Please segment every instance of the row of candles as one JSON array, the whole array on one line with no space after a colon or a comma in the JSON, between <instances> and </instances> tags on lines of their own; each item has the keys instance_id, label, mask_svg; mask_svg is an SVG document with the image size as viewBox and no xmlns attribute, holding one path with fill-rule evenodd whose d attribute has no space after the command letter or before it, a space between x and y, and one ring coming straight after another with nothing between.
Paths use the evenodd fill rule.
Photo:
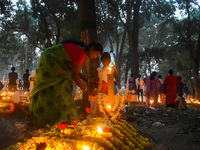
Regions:
<instances>
[{"instance_id":1,"label":"row of candles","mask_svg":"<svg viewBox=\"0 0 200 150\"><path fill-rule=\"evenodd\" d=\"M0 95L1 97L0 104L0 108L3 107L7 106L8 105L10 104L8 103L12 101L12 97L14 93L12 92L4 92L6 91L2 92Z\"/></svg>"},{"instance_id":2,"label":"row of candles","mask_svg":"<svg viewBox=\"0 0 200 150\"><path fill-rule=\"evenodd\" d=\"M197 100L192 98L185 98L186 103L188 104L192 103L193 104L200 104L200 101ZM153 104L154 102L154 100L152 98L150 101L150 104ZM161 99L160 98L159 96L158 103L162 103ZM139 98L139 102L141 102L141 98Z\"/></svg>"}]
</instances>

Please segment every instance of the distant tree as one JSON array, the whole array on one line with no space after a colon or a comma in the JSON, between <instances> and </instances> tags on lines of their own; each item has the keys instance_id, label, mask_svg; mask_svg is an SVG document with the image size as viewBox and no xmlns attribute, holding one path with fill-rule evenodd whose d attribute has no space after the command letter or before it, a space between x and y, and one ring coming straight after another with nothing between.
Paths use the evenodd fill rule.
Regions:
<instances>
[{"instance_id":1,"label":"distant tree","mask_svg":"<svg viewBox=\"0 0 200 150\"><path fill-rule=\"evenodd\" d=\"M111 52L110 54L112 55L114 59L113 61L115 65L118 79L118 85L117 85L120 90L121 86L121 81L125 81L120 79L122 79L124 75L124 71L122 70L125 65L124 64L127 59L126 48L127 42L126 44L127 35L127 31L123 26L118 16L113 16L115 11L110 5L109 6L105 0L100 0L96 1L97 12L98 36L100 40L101 41L110 47L106 50L109 52Z\"/></svg>"},{"instance_id":2,"label":"distant tree","mask_svg":"<svg viewBox=\"0 0 200 150\"><path fill-rule=\"evenodd\" d=\"M1 0L0 3L0 15L3 15L8 17L12 14L10 14L12 10L12 6L13 8L11 0Z\"/></svg>"},{"instance_id":3,"label":"distant tree","mask_svg":"<svg viewBox=\"0 0 200 150\"><path fill-rule=\"evenodd\" d=\"M38 27L39 31L38 33L43 39L43 43L47 43L48 44L44 47L48 47L52 45L60 43L63 39L70 38L79 38L79 34L78 34L80 30L76 30L79 28L78 20L78 16L77 1L75 0L56 0L58 1L52 0L31 0L31 4L33 13L32 14L34 18L38 20Z\"/></svg>"},{"instance_id":4,"label":"distant tree","mask_svg":"<svg viewBox=\"0 0 200 150\"><path fill-rule=\"evenodd\" d=\"M199 75L200 55L200 12L199 14L200 7L197 2L197 0L186 0L182 1L178 0L177 1L179 8L180 9L185 13L183 14L188 16L184 19L180 20L176 20L174 23L174 31L179 34L179 40L177 44L178 45L181 47L184 47L189 53L189 55L193 69L193 73L195 90L195 98L199 100L200 100L200 84ZM196 9L194 6L194 5L197 7Z\"/></svg>"}]
</instances>

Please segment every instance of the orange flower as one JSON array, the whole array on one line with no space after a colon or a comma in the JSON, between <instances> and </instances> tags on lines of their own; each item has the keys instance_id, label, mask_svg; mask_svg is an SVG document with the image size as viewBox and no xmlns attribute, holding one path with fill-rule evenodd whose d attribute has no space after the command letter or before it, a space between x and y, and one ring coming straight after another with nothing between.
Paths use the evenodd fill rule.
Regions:
<instances>
[{"instance_id":1,"label":"orange flower","mask_svg":"<svg viewBox=\"0 0 200 150\"><path fill-rule=\"evenodd\" d=\"M120 110L119 113L122 114L123 112L123 110Z\"/></svg>"},{"instance_id":2,"label":"orange flower","mask_svg":"<svg viewBox=\"0 0 200 150\"><path fill-rule=\"evenodd\" d=\"M87 107L86 106L86 111L87 113L91 113L91 109Z\"/></svg>"},{"instance_id":3,"label":"orange flower","mask_svg":"<svg viewBox=\"0 0 200 150\"><path fill-rule=\"evenodd\" d=\"M103 128L103 132L111 132L111 129L109 128Z\"/></svg>"},{"instance_id":4,"label":"orange flower","mask_svg":"<svg viewBox=\"0 0 200 150\"><path fill-rule=\"evenodd\" d=\"M61 129L59 130L64 130L66 128L68 128L66 127L70 124L69 123L61 122L61 123L57 125L57 128Z\"/></svg>"},{"instance_id":5,"label":"orange flower","mask_svg":"<svg viewBox=\"0 0 200 150\"><path fill-rule=\"evenodd\" d=\"M71 125L76 126L77 126L78 122L79 121L71 120Z\"/></svg>"}]
</instances>

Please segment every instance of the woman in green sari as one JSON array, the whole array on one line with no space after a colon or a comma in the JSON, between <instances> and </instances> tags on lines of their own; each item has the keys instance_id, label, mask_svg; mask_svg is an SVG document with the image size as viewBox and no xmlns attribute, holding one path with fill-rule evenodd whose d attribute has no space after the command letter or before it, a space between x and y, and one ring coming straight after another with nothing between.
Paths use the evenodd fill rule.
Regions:
<instances>
[{"instance_id":1,"label":"woman in green sari","mask_svg":"<svg viewBox=\"0 0 200 150\"><path fill-rule=\"evenodd\" d=\"M85 92L88 94L95 95L95 89L91 90L86 87L81 80L88 81L80 72L80 70L84 64L85 58L94 59L98 57L103 51L101 44L93 42L86 46L84 43L72 40L70 41L65 41L60 44L46 49L42 54L39 61L35 74L34 82L34 86L30 98L30 114L34 124L41 125L48 124L53 125L58 122L62 120L69 122L74 119L77 119L77 112L72 93L73 87L73 81Z\"/></svg>"}]
</instances>

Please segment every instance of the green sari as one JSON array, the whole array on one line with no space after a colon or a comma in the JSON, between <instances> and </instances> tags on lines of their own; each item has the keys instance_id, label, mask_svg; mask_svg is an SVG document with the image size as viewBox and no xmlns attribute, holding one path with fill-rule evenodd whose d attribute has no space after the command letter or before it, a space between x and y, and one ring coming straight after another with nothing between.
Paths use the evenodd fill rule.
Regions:
<instances>
[{"instance_id":1,"label":"green sari","mask_svg":"<svg viewBox=\"0 0 200 150\"><path fill-rule=\"evenodd\" d=\"M48 124L53 125L57 122L63 120L69 122L73 119L77 119L77 112L72 93L73 87L73 80L71 75L72 73L72 59L69 57L62 44L60 44L49 48L44 51L41 56L35 73L35 78L33 90L32 89L30 100L30 113L34 124L41 125Z\"/></svg>"}]
</instances>

